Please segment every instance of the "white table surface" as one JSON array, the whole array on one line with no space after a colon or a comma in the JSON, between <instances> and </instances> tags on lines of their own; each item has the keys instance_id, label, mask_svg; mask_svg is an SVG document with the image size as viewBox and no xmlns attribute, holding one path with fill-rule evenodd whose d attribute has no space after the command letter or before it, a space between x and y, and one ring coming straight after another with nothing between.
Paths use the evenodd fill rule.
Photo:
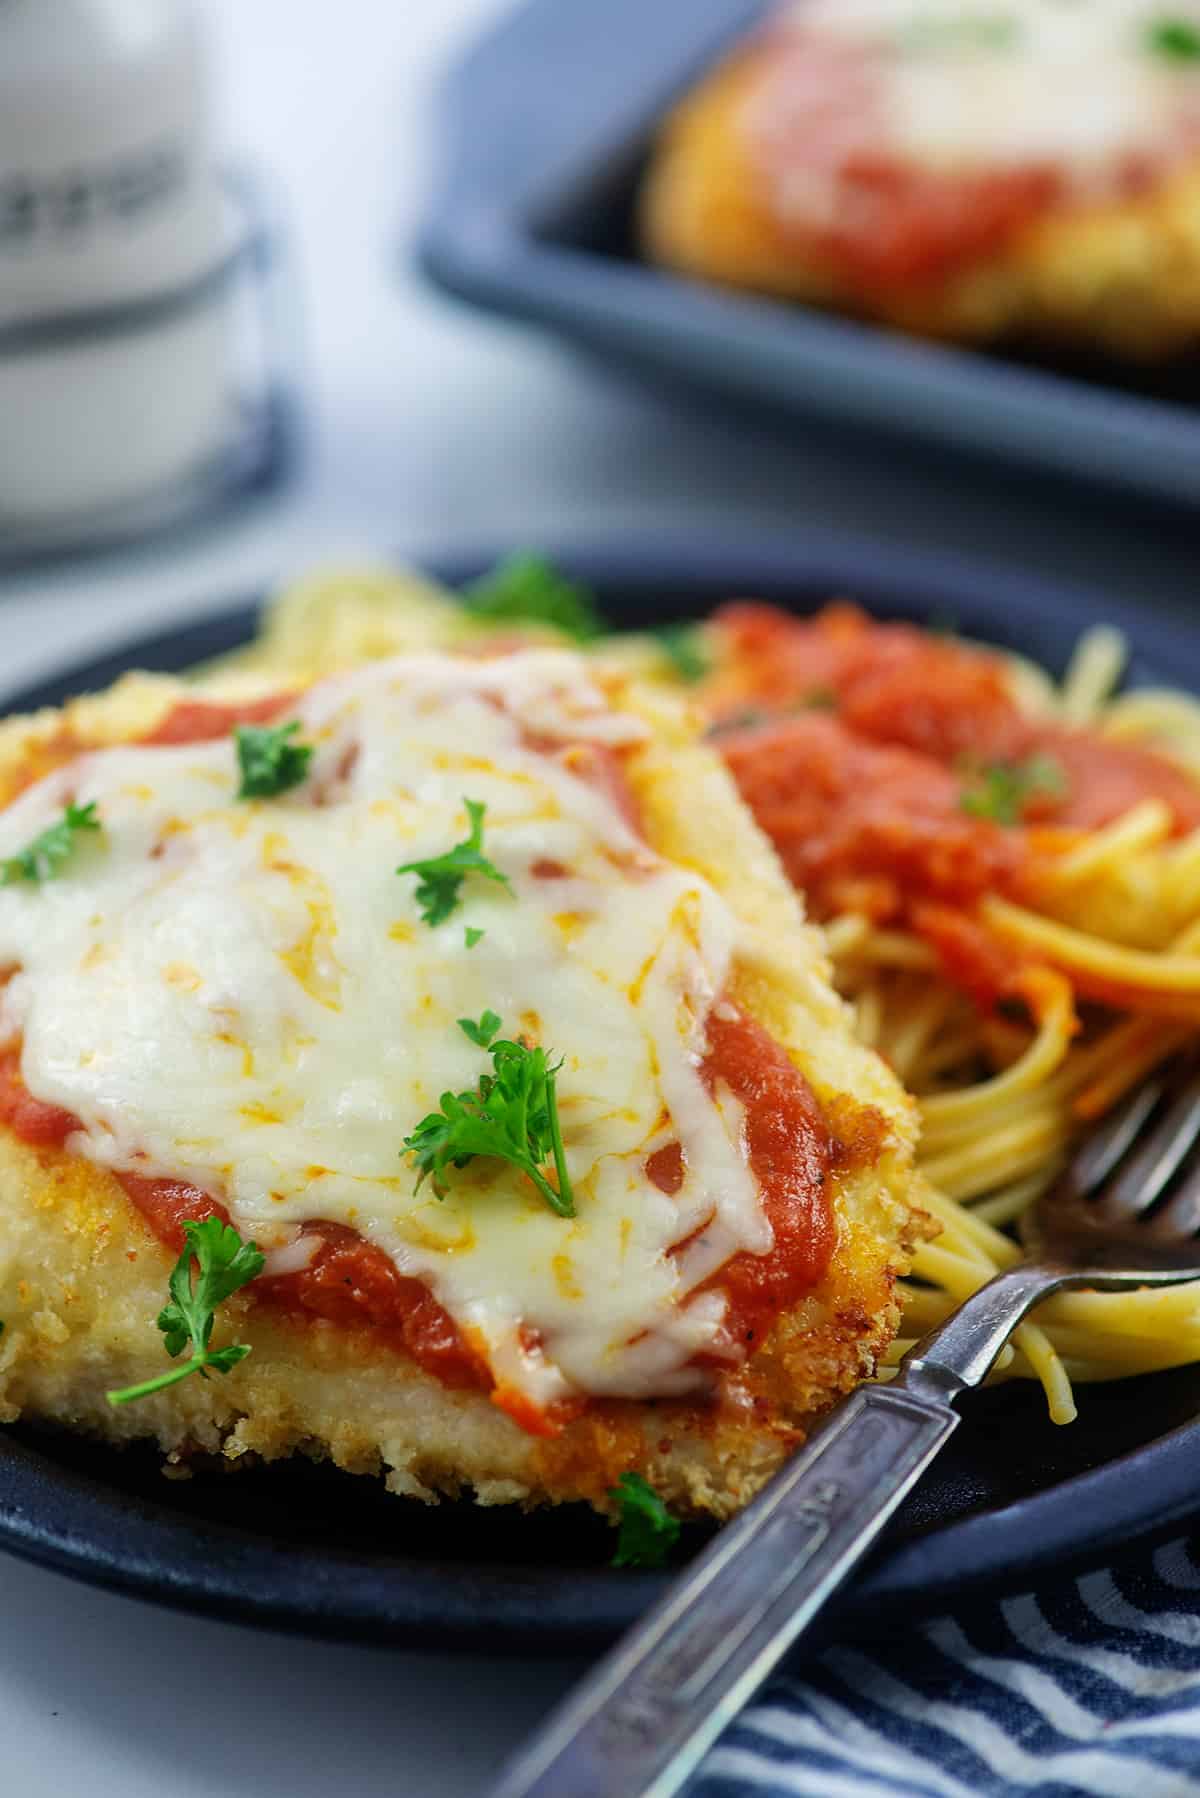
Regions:
<instances>
[{"instance_id":1,"label":"white table surface","mask_svg":"<svg viewBox=\"0 0 1200 1798\"><path fill-rule=\"evenodd\" d=\"M977 552L1188 613L1195 606L1194 524L993 477L939 474L904 454L882 457L799 429L773 434L633 390L538 337L450 306L401 271L398 251L417 220L430 169L436 72L504 0L338 0L205 0L219 59L227 141L271 170L288 209L308 319L308 444L303 469L290 490L231 522L176 543L0 581L0 684L6 687L146 625L216 607L310 563L397 545L596 532L728 516L745 523L869 531L887 540ZM579 1671L574 1663L454 1659L302 1642L168 1613L0 1559L0 1789L19 1798L51 1798L83 1790L97 1798L257 1798L273 1792L307 1798L335 1791L455 1798L478 1792L497 1761Z\"/></svg>"}]
</instances>

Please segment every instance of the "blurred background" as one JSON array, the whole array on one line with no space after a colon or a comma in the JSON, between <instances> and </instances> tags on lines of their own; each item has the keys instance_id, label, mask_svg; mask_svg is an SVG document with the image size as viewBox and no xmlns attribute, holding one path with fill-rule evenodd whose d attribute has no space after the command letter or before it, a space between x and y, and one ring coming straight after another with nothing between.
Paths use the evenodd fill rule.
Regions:
<instances>
[{"instance_id":1,"label":"blurred background","mask_svg":"<svg viewBox=\"0 0 1200 1798\"><path fill-rule=\"evenodd\" d=\"M452 543L528 543L725 518L776 529L845 531L1019 563L1168 607L1190 602L1190 511L897 447L865 431L797 417L775 419L610 370L539 331L473 311L438 292L420 274L412 251L435 192L446 131L442 94L447 72L515 10L507 0L344 0L338 7L227 0L5 0L0 10L0 193L0 484L0 657L9 686L53 666L67 648L120 639L141 623L228 604L315 560ZM94 150L101 163L157 105L167 112L140 136L153 146L183 120L185 154L221 186L219 222L199 207L132 269L31 257L21 167L69 169ZM237 322L240 388L219 418L211 398L227 389L221 332L147 314L149 351L130 369L91 369L74 339L60 355L55 325L203 279L249 239L219 289ZM117 507L119 546L96 547L89 520L54 515L86 493L88 455L116 480L137 475L137 445L168 469L193 443L229 457L222 481L147 506ZM570 51L573 8L596 14L591 0L556 0L553 82L533 34L509 71L513 110L487 129L520 133L563 102L561 68ZM155 180L187 186L188 172L139 167L118 168L127 207L154 199ZM663 0L654 18L688 19L687 0ZM59 209L86 204L67 190Z\"/></svg>"}]
</instances>

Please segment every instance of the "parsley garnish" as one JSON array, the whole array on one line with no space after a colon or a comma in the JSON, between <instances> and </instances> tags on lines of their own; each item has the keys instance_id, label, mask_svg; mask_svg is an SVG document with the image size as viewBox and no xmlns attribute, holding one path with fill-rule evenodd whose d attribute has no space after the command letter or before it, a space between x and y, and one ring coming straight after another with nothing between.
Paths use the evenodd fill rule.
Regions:
<instances>
[{"instance_id":1,"label":"parsley garnish","mask_svg":"<svg viewBox=\"0 0 1200 1798\"><path fill-rule=\"evenodd\" d=\"M1148 48L1157 55L1176 62L1200 62L1200 26L1179 16L1165 15L1148 22L1145 28L1145 41Z\"/></svg>"},{"instance_id":2,"label":"parsley garnish","mask_svg":"<svg viewBox=\"0 0 1200 1798\"><path fill-rule=\"evenodd\" d=\"M273 797L299 784L305 779L313 752L313 746L289 741L301 728L297 720L278 727L238 726L234 733L241 778L237 799Z\"/></svg>"},{"instance_id":3,"label":"parsley garnish","mask_svg":"<svg viewBox=\"0 0 1200 1798\"><path fill-rule=\"evenodd\" d=\"M960 796L960 806L963 811L1008 826L1019 824L1027 801L1040 794L1052 798L1062 797L1066 791L1066 778L1060 763L1048 754L1033 754L1023 762L998 761L983 766L971 785L964 788Z\"/></svg>"},{"instance_id":4,"label":"parsley garnish","mask_svg":"<svg viewBox=\"0 0 1200 1798\"><path fill-rule=\"evenodd\" d=\"M75 852L79 832L99 832L103 828L96 814L96 801L81 807L68 803L61 819L34 838L26 848L4 862L1 884L7 885L23 880L39 883L55 877Z\"/></svg>"},{"instance_id":5,"label":"parsley garnish","mask_svg":"<svg viewBox=\"0 0 1200 1798\"><path fill-rule=\"evenodd\" d=\"M619 1532L617 1546L612 1562L613 1566L661 1567L666 1562L680 1535L681 1525L647 1481L636 1473L628 1472L621 1476L609 1495L619 1507Z\"/></svg>"},{"instance_id":6,"label":"parsley garnish","mask_svg":"<svg viewBox=\"0 0 1200 1798\"><path fill-rule=\"evenodd\" d=\"M465 945L468 950L474 947L487 933L481 928L467 926L464 932Z\"/></svg>"},{"instance_id":7,"label":"parsley garnish","mask_svg":"<svg viewBox=\"0 0 1200 1798\"><path fill-rule=\"evenodd\" d=\"M463 603L478 622L526 621L547 624L578 640L586 641L601 635L606 628L595 607L592 594L585 586L569 581L544 560L527 552L510 556L462 591Z\"/></svg>"},{"instance_id":8,"label":"parsley garnish","mask_svg":"<svg viewBox=\"0 0 1200 1798\"><path fill-rule=\"evenodd\" d=\"M460 1028L471 1041L481 1048L488 1049L498 1034L502 1026L499 1015L487 1008L477 1022L465 1018L457 1020Z\"/></svg>"},{"instance_id":9,"label":"parsley garnish","mask_svg":"<svg viewBox=\"0 0 1200 1798\"><path fill-rule=\"evenodd\" d=\"M235 1344L213 1351L209 1347L216 1307L241 1287L256 1278L264 1267L264 1256L253 1242L244 1243L235 1229L214 1215L202 1222L188 1220L183 1223L186 1245L168 1279L171 1300L157 1317L157 1327L164 1335L166 1352L175 1358L191 1343L192 1353L188 1360L143 1383L106 1393L109 1404L115 1406L136 1400L167 1387L196 1372L206 1379L210 1368L226 1374L250 1353L249 1345ZM192 1262L197 1270L193 1284Z\"/></svg>"},{"instance_id":10,"label":"parsley garnish","mask_svg":"<svg viewBox=\"0 0 1200 1798\"><path fill-rule=\"evenodd\" d=\"M816 710L836 710L839 706L839 696L833 688L817 686L809 690L798 699L794 708L797 712Z\"/></svg>"},{"instance_id":11,"label":"parsley garnish","mask_svg":"<svg viewBox=\"0 0 1200 1798\"><path fill-rule=\"evenodd\" d=\"M441 1095L440 1110L426 1116L403 1142L419 1169L418 1190L428 1176L438 1198L446 1196L445 1175L449 1167L462 1168L478 1155L503 1160L522 1170L554 1211L565 1218L575 1216L574 1199L566 1166L557 1108L556 1077L562 1063L549 1064L545 1050L506 1040L492 1041L501 1024L496 1014L486 1010L478 1023L459 1019L460 1029L492 1055L493 1073L482 1075L475 1090ZM552 1156L557 1176L557 1190L546 1180L540 1166Z\"/></svg>"},{"instance_id":12,"label":"parsley garnish","mask_svg":"<svg viewBox=\"0 0 1200 1798\"><path fill-rule=\"evenodd\" d=\"M660 626L654 634L677 675L686 682L693 683L702 679L710 672L711 660L706 650L701 629L695 624L675 622Z\"/></svg>"},{"instance_id":13,"label":"parsley garnish","mask_svg":"<svg viewBox=\"0 0 1200 1798\"><path fill-rule=\"evenodd\" d=\"M483 821L486 809L483 803L464 798L463 802L470 821L470 828L466 839L441 856L404 864L396 870L397 875L414 874L419 877L416 897L424 921L432 927L445 920L459 904L459 891L466 875L473 872L502 885L511 893L511 882L482 852Z\"/></svg>"}]
</instances>

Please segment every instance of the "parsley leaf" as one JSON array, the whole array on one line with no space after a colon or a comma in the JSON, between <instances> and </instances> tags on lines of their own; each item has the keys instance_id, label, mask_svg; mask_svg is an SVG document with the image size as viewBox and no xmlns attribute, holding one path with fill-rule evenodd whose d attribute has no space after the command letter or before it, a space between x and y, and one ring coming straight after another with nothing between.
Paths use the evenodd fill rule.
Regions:
<instances>
[{"instance_id":1,"label":"parsley leaf","mask_svg":"<svg viewBox=\"0 0 1200 1798\"><path fill-rule=\"evenodd\" d=\"M621 1475L616 1485L609 1493L619 1507L620 1521L617 1547L611 1564L616 1567L629 1566L656 1568L665 1564L680 1535L681 1525L647 1481L636 1473L628 1472Z\"/></svg>"},{"instance_id":2,"label":"parsley leaf","mask_svg":"<svg viewBox=\"0 0 1200 1798\"><path fill-rule=\"evenodd\" d=\"M557 1107L556 1077L562 1063L549 1064L545 1050L506 1040L491 1041L501 1022L494 1013L485 1012L478 1023L458 1020L468 1037L489 1049L494 1072L482 1075L475 1090L441 1095L440 1110L426 1116L403 1142L419 1170L417 1191L428 1176L439 1199L446 1195L445 1174L450 1167L462 1169L476 1156L496 1158L523 1170L551 1209L564 1218L575 1216L574 1198L566 1165ZM552 1156L557 1176L557 1190L546 1180L540 1166Z\"/></svg>"},{"instance_id":3,"label":"parsley leaf","mask_svg":"<svg viewBox=\"0 0 1200 1798\"><path fill-rule=\"evenodd\" d=\"M653 633L677 675L686 682L693 683L703 679L710 671L712 664L706 649L702 630L696 624L676 622L661 626Z\"/></svg>"},{"instance_id":4,"label":"parsley leaf","mask_svg":"<svg viewBox=\"0 0 1200 1798\"><path fill-rule=\"evenodd\" d=\"M460 1028L471 1041L481 1048L488 1049L502 1027L500 1016L487 1008L477 1023L465 1018L457 1020Z\"/></svg>"},{"instance_id":5,"label":"parsley leaf","mask_svg":"<svg viewBox=\"0 0 1200 1798\"><path fill-rule=\"evenodd\" d=\"M474 947L487 933L481 928L467 926L464 932L465 945L468 950Z\"/></svg>"},{"instance_id":6,"label":"parsley leaf","mask_svg":"<svg viewBox=\"0 0 1200 1798\"><path fill-rule=\"evenodd\" d=\"M462 601L477 622L529 621L549 625L582 642L603 634L605 627L588 588L565 578L543 559L528 553L520 553L507 558L463 590Z\"/></svg>"},{"instance_id":7,"label":"parsley leaf","mask_svg":"<svg viewBox=\"0 0 1200 1798\"><path fill-rule=\"evenodd\" d=\"M396 870L397 875L414 874L419 877L416 897L424 921L432 927L444 921L458 907L460 887L467 874L473 872L502 885L512 894L511 882L482 852L483 821L486 809L483 803L464 798L463 802L470 821L470 829L466 839L441 856L404 864Z\"/></svg>"},{"instance_id":8,"label":"parsley leaf","mask_svg":"<svg viewBox=\"0 0 1200 1798\"><path fill-rule=\"evenodd\" d=\"M1145 44L1150 51L1170 61L1187 63L1200 61L1200 25L1179 16L1164 15L1147 22L1145 29Z\"/></svg>"},{"instance_id":9,"label":"parsley leaf","mask_svg":"<svg viewBox=\"0 0 1200 1798\"><path fill-rule=\"evenodd\" d=\"M234 1292L257 1277L264 1267L264 1256L254 1243L243 1242L236 1229L214 1216L202 1221L184 1221L185 1247L169 1277L170 1301L158 1315L157 1326L162 1333L167 1354L176 1358L190 1343L192 1352L188 1360L140 1384L106 1393L107 1401L115 1407L163 1389L196 1372L206 1379L210 1368L226 1374L251 1352L248 1345L236 1344L212 1351L209 1346L216 1308Z\"/></svg>"},{"instance_id":10,"label":"parsley leaf","mask_svg":"<svg viewBox=\"0 0 1200 1798\"><path fill-rule=\"evenodd\" d=\"M313 752L312 745L293 743L289 739L302 728L297 720L278 727L238 726L234 733L241 778L237 799L273 797L299 784L305 779Z\"/></svg>"},{"instance_id":11,"label":"parsley leaf","mask_svg":"<svg viewBox=\"0 0 1200 1798\"><path fill-rule=\"evenodd\" d=\"M3 875L0 884L7 885L23 880L39 883L55 877L74 854L79 833L100 831L102 826L96 814L96 801L80 807L69 802L61 819L34 838L23 851L3 862Z\"/></svg>"},{"instance_id":12,"label":"parsley leaf","mask_svg":"<svg viewBox=\"0 0 1200 1798\"><path fill-rule=\"evenodd\" d=\"M1060 764L1053 756L1037 753L1020 762L999 761L987 764L980 770L972 785L965 787L960 796L960 809L969 814L990 819L1002 825L1013 826L1020 823L1026 803L1037 795L1060 799L1066 792L1066 776Z\"/></svg>"}]
</instances>

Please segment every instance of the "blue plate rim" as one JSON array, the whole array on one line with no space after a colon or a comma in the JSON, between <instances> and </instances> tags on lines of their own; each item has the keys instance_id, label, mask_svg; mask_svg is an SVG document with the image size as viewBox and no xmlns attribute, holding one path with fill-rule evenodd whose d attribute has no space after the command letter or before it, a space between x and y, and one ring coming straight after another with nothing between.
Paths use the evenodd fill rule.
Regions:
<instances>
[{"instance_id":1,"label":"blue plate rim","mask_svg":"<svg viewBox=\"0 0 1200 1798\"><path fill-rule=\"evenodd\" d=\"M661 1575L571 1570L568 1593L551 1591L534 1567L487 1568L490 1598L472 1586L470 1563L403 1565L399 1586L379 1591L379 1578L332 1544L325 1557L275 1553L146 1505L53 1464L23 1440L0 1436L0 1548L74 1576L175 1606L314 1635L399 1642L418 1630L427 1644L466 1650L506 1643L527 1653L597 1645L629 1623L664 1587ZM684 616L716 594L754 591L845 592L898 617L918 613L909 596L920 593L931 614L955 604L964 620L1003 618L1017 637L1052 618L1076 631L1100 617L1127 632L1141 657L1200 689L1200 631L1070 585L1030 577L1016 569L846 536L752 530L743 525L610 538L577 537L548 542L543 551L576 578L659 593L663 616ZM1014 1589L1051 1569L1095 1563L1132 1537L1160 1535L1200 1510L1195 1478L1199 1420L1168 1431L1143 1447L1014 1503L970 1515L879 1553L832 1606L822 1632L874 1632L898 1617L931 1612L970 1591ZM192 615L0 697L0 714L58 702L65 694L94 690L130 666L178 667L241 642L253 625L259 602L246 601L229 609ZM458 585L522 543L421 550L401 558Z\"/></svg>"}]
</instances>

